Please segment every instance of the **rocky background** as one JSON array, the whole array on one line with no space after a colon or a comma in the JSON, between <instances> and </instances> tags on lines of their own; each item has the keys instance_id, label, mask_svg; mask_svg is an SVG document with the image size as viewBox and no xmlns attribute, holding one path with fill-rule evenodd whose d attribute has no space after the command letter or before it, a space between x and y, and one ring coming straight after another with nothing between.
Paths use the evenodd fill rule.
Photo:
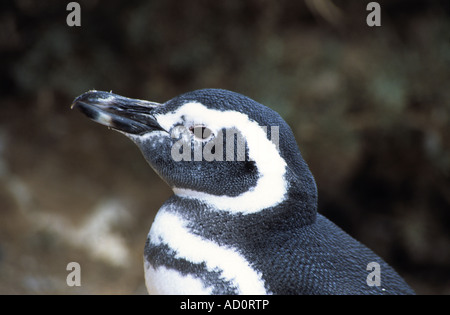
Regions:
<instances>
[{"instance_id":1,"label":"rocky background","mask_svg":"<svg viewBox=\"0 0 450 315\"><path fill-rule=\"evenodd\" d=\"M397 269L419 294L450 294L450 5L448 1L404 0L380 1L382 27L367 27L367 1L310 0L248 1L136 1L81 1L81 27L69 27L66 23L68 1L6 0L0 5L0 294L145 294L142 261L144 242L155 212L171 192L147 165L137 148L126 138L88 120L69 106L76 96L90 89L105 90L131 97L163 102L185 91L210 87L230 89L246 95L278 111L291 125L303 154L316 178L319 189L319 211L371 248ZM66 265L73 260L81 265L81 287L68 287Z\"/></svg>"}]
</instances>

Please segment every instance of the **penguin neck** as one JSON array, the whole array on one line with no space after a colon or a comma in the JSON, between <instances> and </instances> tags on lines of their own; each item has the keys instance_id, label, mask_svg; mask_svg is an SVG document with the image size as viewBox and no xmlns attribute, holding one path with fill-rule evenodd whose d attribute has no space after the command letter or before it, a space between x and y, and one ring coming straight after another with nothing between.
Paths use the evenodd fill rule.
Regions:
<instances>
[{"instance_id":1,"label":"penguin neck","mask_svg":"<svg viewBox=\"0 0 450 315\"><path fill-rule=\"evenodd\" d=\"M300 181L295 181L290 184L286 194L286 198L280 203L271 207L261 209L258 211L247 214L238 212L232 212L220 210L201 200L183 197L184 196L174 195L163 205L162 210L172 212L190 222L198 228L207 229L213 226L213 230L221 230L224 234L227 229L234 230L238 225L242 229L248 229L267 230L268 233L271 228L277 231L297 228L311 224L315 222L317 214L317 197L315 186L310 189L304 189L304 183Z\"/></svg>"},{"instance_id":2,"label":"penguin neck","mask_svg":"<svg viewBox=\"0 0 450 315\"><path fill-rule=\"evenodd\" d=\"M283 202L273 208L274 213L285 213L288 215L292 216L292 220L298 225L303 226L311 224L315 222L317 214L317 189L314 180L311 181L312 178L300 179L295 176L289 181L289 188L287 192L287 196Z\"/></svg>"}]
</instances>

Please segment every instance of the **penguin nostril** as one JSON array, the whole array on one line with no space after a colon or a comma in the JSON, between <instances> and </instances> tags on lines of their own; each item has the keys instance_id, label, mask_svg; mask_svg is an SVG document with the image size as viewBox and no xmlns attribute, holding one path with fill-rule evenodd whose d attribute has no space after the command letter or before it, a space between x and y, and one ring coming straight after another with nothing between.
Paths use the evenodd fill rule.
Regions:
<instances>
[{"instance_id":1,"label":"penguin nostril","mask_svg":"<svg viewBox=\"0 0 450 315\"><path fill-rule=\"evenodd\" d=\"M212 130L202 125L195 125L197 126L193 126L189 127L190 132L193 133L196 138L200 140L205 140L209 139L212 135Z\"/></svg>"}]
</instances>

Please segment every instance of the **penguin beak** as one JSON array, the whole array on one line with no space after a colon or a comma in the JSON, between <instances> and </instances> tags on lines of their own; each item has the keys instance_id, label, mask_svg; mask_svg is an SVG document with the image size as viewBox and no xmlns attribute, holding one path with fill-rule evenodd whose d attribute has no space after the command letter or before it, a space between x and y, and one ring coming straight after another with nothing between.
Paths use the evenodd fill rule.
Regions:
<instances>
[{"instance_id":1,"label":"penguin beak","mask_svg":"<svg viewBox=\"0 0 450 315\"><path fill-rule=\"evenodd\" d=\"M138 135L157 130L164 130L158 123L152 113L158 107L162 104L143 100L133 99L108 92L91 90L77 97L72 104L70 108L77 108L88 117L96 122L122 132L129 134Z\"/></svg>"}]
</instances>

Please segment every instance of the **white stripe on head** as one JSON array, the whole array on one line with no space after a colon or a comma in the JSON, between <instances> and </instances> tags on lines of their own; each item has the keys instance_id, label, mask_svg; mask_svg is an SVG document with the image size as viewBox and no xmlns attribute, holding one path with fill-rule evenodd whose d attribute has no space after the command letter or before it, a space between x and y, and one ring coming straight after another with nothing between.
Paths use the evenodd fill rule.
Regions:
<instances>
[{"instance_id":1,"label":"white stripe on head","mask_svg":"<svg viewBox=\"0 0 450 315\"><path fill-rule=\"evenodd\" d=\"M199 199L211 205L215 208L221 210L246 214L258 212L263 209L275 206L285 199L289 183L285 180L286 163L280 155L276 145L267 138L265 129L256 122L249 119L248 115L235 111L222 111L210 109L198 102L190 102L181 106L173 112L166 114L155 115L158 122L165 130L169 130L178 124L182 124L181 117L185 118L184 122L190 125L205 125L216 134L223 129L235 128L240 131L247 143L249 158L255 162L259 175L256 186L236 197L213 195L188 189L173 187L174 193L183 197Z\"/></svg>"},{"instance_id":2,"label":"white stripe on head","mask_svg":"<svg viewBox=\"0 0 450 315\"><path fill-rule=\"evenodd\" d=\"M260 273L253 269L247 260L235 249L231 247L221 246L212 241L204 239L199 236L192 234L187 226L187 222L174 214L169 212L163 207L158 212L149 233L150 242L155 245L165 244L176 252L175 258L184 259L195 264L204 263L208 271L214 272L221 271L221 276L225 281L229 282L238 289L239 294L267 294ZM147 279L147 281L156 282L160 285L168 281L169 279ZM184 283L188 284L194 282L193 277L185 279ZM180 288L180 290L189 291L189 288ZM169 278L174 274L166 275ZM203 287L204 291L210 290ZM151 282L148 286L152 286ZM157 270L161 267L154 269Z\"/></svg>"}]
</instances>

